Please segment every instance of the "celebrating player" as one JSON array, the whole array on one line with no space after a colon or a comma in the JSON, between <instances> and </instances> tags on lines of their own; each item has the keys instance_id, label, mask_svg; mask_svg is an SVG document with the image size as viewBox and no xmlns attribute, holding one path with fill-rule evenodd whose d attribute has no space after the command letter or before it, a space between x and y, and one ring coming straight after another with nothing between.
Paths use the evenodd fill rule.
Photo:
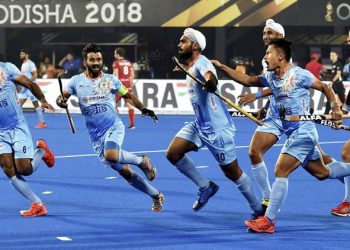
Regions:
<instances>
[{"instance_id":1,"label":"celebrating player","mask_svg":"<svg viewBox=\"0 0 350 250\"><path fill-rule=\"evenodd\" d=\"M47 127L43 114L42 109L39 105L38 100L31 92L30 90L24 87L18 86L17 85L18 90L18 94L20 101L21 107L25 103L28 98L31 102L32 102L38 117L39 123L34 127L40 129L45 128ZM37 77L37 69L33 61L31 60L30 60L28 51L24 49L22 49L20 53L20 58L23 62L21 67L21 71L27 78L33 82L35 82Z\"/></svg>"},{"instance_id":2,"label":"celebrating player","mask_svg":"<svg viewBox=\"0 0 350 250\"><path fill-rule=\"evenodd\" d=\"M270 233L274 233L277 214L281 207L287 195L288 187L288 177L301 163L309 171L308 169L322 168L323 170L317 174L317 178L322 179L328 178L335 179L350 175L350 164L333 161L325 166L321 158L321 154L316 146L318 139L317 129L312 121L296 122L292 122L284 121L280 116L281 109L288 115L300 115L309 114L309 105L310 101L309 92L309 88L313 88L317 90L322 91L330 102L332 107L332 118L336 120L340 120L342 115L333 90L326 84L321 82L313 77L311 73L296 66L289 62L292 54L291 43L284 39L276 40L270 42L264 58L268 66L268 72L260 76L250 76L240 73L221 64L215 63L219 68L224 70L232 79L246 86L269 87L274 97L274 101L270 105L271 120L277 124L281 134L286 134L288 137L282 149L275 167L275 181L272 187L270 198L270 203L264 216L254 220L250 220L246 221L246 225L255 232Z\"/></svg>"},{"instance_id":3,"label":"celebrating player","mask_svg":"<svg viewBox=\"0 0 350 250\"><path fill-rule=\"evenodd\" d=\"M38 167L41 159L45 162L48 167L54 167L55 159L53 154L44 140L38 140L36 146L35 153L30 132L17 97L15 84L19 85L23 88L30 90L41 103L41 108L46 108L53 111L53 107L47 103L45 97L39 87L25 76L16 66L8 62L0 62L0 113L1 117L0 122L0 164L4 172L9 179L16 190L32 203L29 210L19 212L23 216L28 217L43 216L47 214L47 210L44 204L41 200L32 190L29 185L25 180L23 176L30 176Z\"/></svg>"},{"instance_id":4,"label":"celebrating player","mask_svg":"<svg viewBox=\"0 0 350 250\"><path fill-rule=\"evenodd\" d=\"M198 197L193 206L193 211L198 211L205 206L209 199L218 191L219 187L196 170L195 166L191 159L187 154L189 151L195 151L206 145L220 166L226 177L235 183L242 194L248 202L255 216L263 214L262 207L256 197L249 178L240 168L237 161L234 141L236 129L225 105L217 96L213 94L217 89L217 77L216 70L207 58L202 53L206 46L206 38L200 31L188 27L184 32L180 39L178 46L179 55L186 63L188 68L196 77L205 82L205 91L201 85L187 76L187 88L195 114L195 121L187 124L177 133L168 148L166 154L169 161L182 173L196 184L199 188Z\"/></svg>"},{"instance_id":5,"label":"celebrating player","mask_svg":"<svg viewBox=\"0 0 350 250\"><path fill-rule=\"evenodd\" d=\"M130 164L138 166L150 181L154 180L156 176L156 169L151 163L147 156L138 156L122 149L122 145L125 133L125 128L115 109L115 94L118 94L129 100L141 111L143 115L150 116L156 121L158 120L153 111L148 109L140 102L136 96L130 93L114 75L106 74L101 71L103 63L103 58L101 49L95 44L89 44L84 47L82 54L86 70L82 73L72 77L66 88L63 92L63 99L61 95L57 98L57 104L63 108L67 107L66 101L72 95L78 96L81 112L84 117L91 141L94 149L102 163L109 166L115 170L135 188L149 195L153 200L152 210L157 212L162 210L164 196L143 178L131 169Z\"/></svg>"}]
</instances>

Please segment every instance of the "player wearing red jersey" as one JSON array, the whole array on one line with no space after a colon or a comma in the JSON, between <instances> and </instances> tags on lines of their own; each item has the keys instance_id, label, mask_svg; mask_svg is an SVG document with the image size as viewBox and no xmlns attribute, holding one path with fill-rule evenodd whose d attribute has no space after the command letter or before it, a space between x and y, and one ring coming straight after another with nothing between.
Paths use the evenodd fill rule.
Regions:
<instances>
[{"instance_id":1,"label":"player wearing red jersey","mask_svg":"<svg viewBox=\"0 0 350 250\"><path fill-rule=\"evenodd\" d=\"M132 89L134 77L134 71L132 65L132 63L124 58L126 53L125 49L119 47L115 49L114 54L115 60L113 63L113 75L114 75L121 81L124 86L128 89L129 93L132 93ZM128 128L130 129L134 129L135 127L135 111L133 107L129 102L129 100L126 100L127 105L128 109L129 119L129 124ZM118 103L121 99L120 95L116 95L116 103Z\"/></svg>"}]
</instances>

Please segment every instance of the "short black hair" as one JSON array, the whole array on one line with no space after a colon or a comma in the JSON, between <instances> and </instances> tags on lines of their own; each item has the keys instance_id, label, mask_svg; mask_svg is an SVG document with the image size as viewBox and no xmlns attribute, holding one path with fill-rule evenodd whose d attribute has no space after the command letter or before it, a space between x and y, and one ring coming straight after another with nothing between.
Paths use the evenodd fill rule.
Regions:
<instances>
[{"instance_id":1,"label":"short black hair","mask_svg":"<svg viewBox=\"0 0 350 250\"><path fill-rule=\"evenodd\" d=\"M30 55L29 52L30 51L26 48L22 48L20 51L20 53L23 52L25 54Z\"/></svg>"},{"instance_id":2,"label":"short black hair","mask_svg":"<svg viewBox=\"0 0 350 250\"><path fill-rule=\"evenodd\" d=\"M126 54L126 50L124 48L118 47L115 49L115 52L121 56L122 57L124 57Z\"/></svg>"},{"instance_id":3,"label":"short black hair","mask_svg":"<svg viewBox=\"0 0 350 250\"><path fill-rule=\"evenodd\" d=\"M268 45L273 45L277 48L281 50L282 50L285 55L285 58L288 63L292 57L292 42L284 38L281 39L274 39L269 42Z\"/></svg>"},{"instance_id":4,"label":"short black hair","mask_svg":"<svg viewBox=\"0 0 350 250\"><path fill-rule=\"evenodd\" d=\"M92 43L88 44L84 47L82 52L82 56L85 62L87 59L87 54L92 52L93 53L100 53L98 52L102 53L102 51L100 47L97 44Z\"/></svg>"}]
</instances>

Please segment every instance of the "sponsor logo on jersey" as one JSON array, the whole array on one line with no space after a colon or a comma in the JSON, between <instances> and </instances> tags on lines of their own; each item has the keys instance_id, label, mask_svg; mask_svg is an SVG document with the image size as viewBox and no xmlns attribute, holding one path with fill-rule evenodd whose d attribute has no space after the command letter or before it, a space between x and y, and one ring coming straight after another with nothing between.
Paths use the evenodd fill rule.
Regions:
<instances>
[{"instance_id":1,"label":"sponsor logo on jersey","mask_svg":"<svg viewBox=\"0 0 350 250\"><path fill-rule=\"evenodd\" d=\"M107 107L105 106L97 105L93 105L88 107L87 107L82 110L82 114L86 116L91 116L103 113L107 111Z\"/></svg>"},{"instance_id":2,"label":"sponsor logo on jersey","mask_svg":"<svg viewBox=\"0 0 350 250\"><path fill-rule=\"evenodd\" d=\"M107 99L107 96L105 95L95 95L93 96L86 96L82 97L82 102L85 104L95 104L101 101L103 101Z\"/></svg>"},{"instance_id":3,"label":"sponsor logo on jersey","mask_svg":"<svg viewBox=\"0 0 350 250\"><path fill-rule=\"evenodd\" d=\"M8 106L8 104L7 100L1 100L0 103L0 108L2 108Z\"/></svg>"}]
</instances>

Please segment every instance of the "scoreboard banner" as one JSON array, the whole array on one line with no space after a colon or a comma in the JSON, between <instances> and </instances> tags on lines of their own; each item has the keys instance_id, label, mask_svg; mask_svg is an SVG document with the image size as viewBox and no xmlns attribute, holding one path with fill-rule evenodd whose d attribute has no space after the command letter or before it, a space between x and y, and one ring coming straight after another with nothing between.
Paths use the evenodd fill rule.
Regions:
<instances>
[{"instance_id":1,"label":"scoreboard banner","mask_svg":"<svg viewBox=\"0 0 350 250\"><path fill-rule=\"evenodd\" d=\"M184 1L172 0L96 0L92 1L84 0L23 0L9 1L0 0L0 27L106 27L110 26L159 27L186 27L190 26L203 27L216 27L233 26L237 27L248 26L262 26L267 18L275 18L285 25L311 26L340 25L347 26L350 20L350 0L227 0L188 0Z\"/></svg>"},{"instance_id":2,"label":"scoreboard banner","mask_svg":"<svg viewBox=\"0 0 350 250\"><path fill-rule=\"evenodd\" d=\"M147 107L154 110L158 114L193 114L193 110L187 92L185 80L170 80L140 79L135 81L134 88L134 93L144 104ZM231 80L219 80L219 89L222 95L228 98L234 103L238 103L238 97L240 94L251 93L255 93L260 89L256 87L252 88L247 88ZM56 105L56 99L59 94L59 88L57 79L37 79L37 83L45 95L49 103L53 105L58 112L65 112ZM320 114L324 112L326 100L325 96L319 91L311 90L311 105L314 109L315 114ZM267 98L263 98L243 107L245 110L253 112L263 107L263 105L267 102ZM69 100L69 109L71 113L80 113L78 102L76 97L72 96ZM119 104L118 111L123 114L127 114L127 108L123 101ZM31 108L33 107L31 102L26 102L23 107L26 108ZM343 82L348 92L350 88L350 82ZM64 87L68 83L69 79L62 79Z\"/></svg>"}]
</instances>

